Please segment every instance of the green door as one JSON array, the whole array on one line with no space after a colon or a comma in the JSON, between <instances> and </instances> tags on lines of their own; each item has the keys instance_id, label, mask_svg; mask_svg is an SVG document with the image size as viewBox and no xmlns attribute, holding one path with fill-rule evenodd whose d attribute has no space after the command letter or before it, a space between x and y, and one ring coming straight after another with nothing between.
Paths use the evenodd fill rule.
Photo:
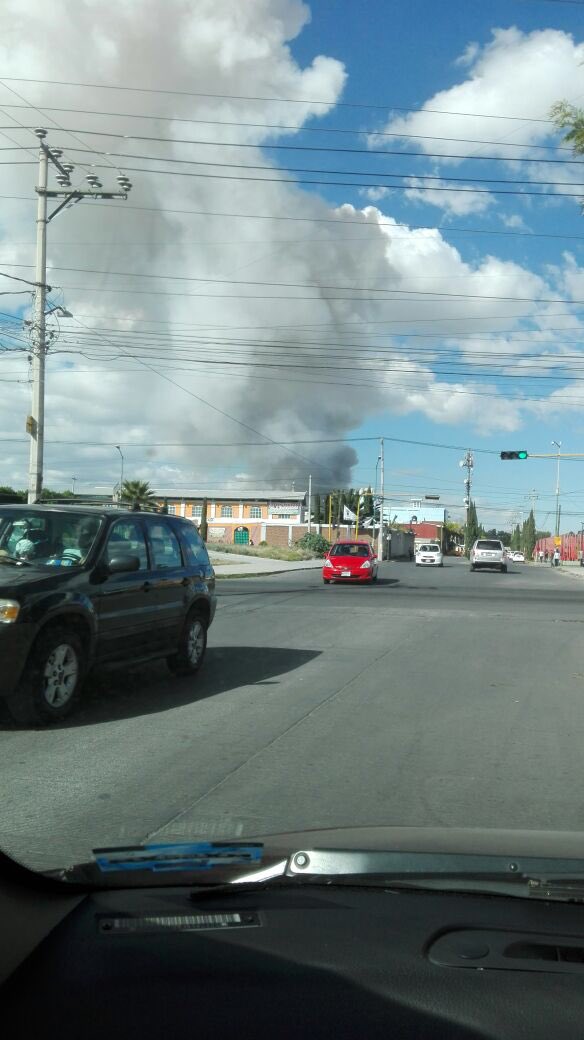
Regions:
<instances>
[{"instance_id":1,"label":"green door","mask_svg":"<svg viewBox=\"0 0 584 1040\"><path fill-rule=\"evenodd\" d=\"M249 545L249 532L248 528L240 526L235 529L234 536L234 543L242 545Z\"/></svg>"}]
</instances>

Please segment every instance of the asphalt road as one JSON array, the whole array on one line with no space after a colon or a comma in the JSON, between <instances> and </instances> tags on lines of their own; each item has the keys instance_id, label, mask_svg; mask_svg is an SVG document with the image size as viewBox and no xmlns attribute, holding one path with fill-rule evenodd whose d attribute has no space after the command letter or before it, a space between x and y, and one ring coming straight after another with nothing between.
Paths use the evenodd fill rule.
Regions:
<instances>
[{"instance_id":1,"label":"asphalt road","mask_svg":"<svg viewBox=\"0 0 584 1040\"><path fill-rule=\"evenodd\" d=\"M318 571L219 582L219 606L203 671L194 679L172 679L163 664L91 681L79 713L67 723L45 730L26 730L0 723L0 846L34 866L48 868L85 860L92 847L201 836L219 838L307 828L369 823L584 830L584 583L542 566L511 565L510 573L470 572L467 563L449 559L443 569L418 568L409 563L384 563L378 584L372 587L324 586Z\"/></svg>"}]
</instances>

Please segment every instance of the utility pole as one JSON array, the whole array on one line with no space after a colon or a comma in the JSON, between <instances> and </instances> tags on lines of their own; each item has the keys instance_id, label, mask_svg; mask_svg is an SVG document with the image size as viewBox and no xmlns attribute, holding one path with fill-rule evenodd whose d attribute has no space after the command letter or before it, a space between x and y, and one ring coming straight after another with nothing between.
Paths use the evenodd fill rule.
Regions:
<instances>
[{"instance_id":1,"label":"utility pole","mask_svg":"<svg viewBox=\"0 0 584 1040\"><path fill-rule=\"evenodd\" d=\"M555 530L555 535L559 537L560 531L560 458L561 442L554 441L551 443L557 447L557 460L556 483L556 507Z\"/></svg>"},{"instance_id":2,"label":"utility pole","mask_svg":"<svg viewBox=\"0 0 584 1040\"><path fill-rule=\"evenodd\" d=\"M32 328L32 408L25 427L31 437L28 482L28 503L32 504L40 499L43 482L44 439L45 369L47 349L45 324L46 310L46 294L50 287L46 283L46 245L47 227L51 220L64 209L84 199L126 199L132 186L127 177L121 174L116 178L121 190L114 192L103 192L101 183L95 174L88 174L89 190L72 189L70 176L74 169L73 164L61 164L62 150L57 148L50 149L45 142L47 130L40 128L35 131L40 146L38 184L35 190L38 196L37 214L35 295ZM48 176L49 162L57 169L59 189L48 189ZM47 201L51 198L64 200L47 216Z\"/></svg>"},{"instance_id":3,"label":"utility pole","mask_svg":"<svg viewBox=\"0 0 584 1040\"><path fill-rule=\"evenodd\" d=\"M379 562L383 562L383 530L384 508L384 438L380 438L380 454L379 458L380 468L380 487L379 491L380 505L379 531L378 536L378 542L377 557Z\"/></svg>"},{"instance_id":4,"label":"utility pole","mask_svg":"<svg viewBox=\"0 0 584 1040\"><path fill-rule=\"evenodd\" d=\"M464 501L466 508L465 541L465 553L469 550L468 539L468 531L470 519L471 489L474 461L473 456L469 449L459 464L461 468L466 468L467 474L464 480L465 492L465 497Z\"/></svg>"},{"instance_id":5,"label":"utility pole","mask_svg":"<svg viewBox=\"0 0 584 1040\"><path fill-rule=\"evenodd\" d=\"M311 531L311 519L312 497L312 478L310 473L309 477L308 488L308 511L307 528L307 532L310 533Z\"/></svg>"}]
</instances>

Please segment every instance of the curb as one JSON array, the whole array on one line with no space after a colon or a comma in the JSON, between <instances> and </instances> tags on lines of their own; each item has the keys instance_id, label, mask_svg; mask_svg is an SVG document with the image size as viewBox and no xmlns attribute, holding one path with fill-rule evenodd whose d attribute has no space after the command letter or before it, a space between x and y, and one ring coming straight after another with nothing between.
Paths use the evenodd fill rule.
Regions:
<instances>
[{"instance_id":1,"label":"curb","mask_svg":"<svg viewBox=\"0 0 584 1040\"><path fill-rule=\"evenodd\" d=\"M238 574L226 574L222 575L215 572L215 579L227 580L231 578L254 578L270 576L278 574L285 574L309 571L318 571L320 568L312 567L295 567L292 571L279 569L274 571L265 571L249 573L249 572Z\"/></svg>"}]
</instances>

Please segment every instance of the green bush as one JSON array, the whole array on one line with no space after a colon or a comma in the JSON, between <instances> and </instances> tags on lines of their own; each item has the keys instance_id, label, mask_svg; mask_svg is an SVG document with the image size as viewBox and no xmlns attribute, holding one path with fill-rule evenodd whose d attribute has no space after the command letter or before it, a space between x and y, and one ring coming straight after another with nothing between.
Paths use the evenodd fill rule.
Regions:
<instances>
[{"instance_id":1,"label":"green bush","mask_svg":"<svg viewBox=\"0 0 584 1040\"><path fill-rule=\"evenodd\" d=\"M266 540L263 540L259 542L259 547L267 547L268 543Z\"/></svg>"},{"instance_id":2,"label":"green bush","mask_svg":"<svg viewBox=\"0 0 584 1040\"><path fill-rule=\"evenodd\" d=\"M295 544L298 548L309 550L319 556L324 558L330 547L330 543L321 535L317 533L307 533L298 540Z\"/></svg>"}]
</instances>

